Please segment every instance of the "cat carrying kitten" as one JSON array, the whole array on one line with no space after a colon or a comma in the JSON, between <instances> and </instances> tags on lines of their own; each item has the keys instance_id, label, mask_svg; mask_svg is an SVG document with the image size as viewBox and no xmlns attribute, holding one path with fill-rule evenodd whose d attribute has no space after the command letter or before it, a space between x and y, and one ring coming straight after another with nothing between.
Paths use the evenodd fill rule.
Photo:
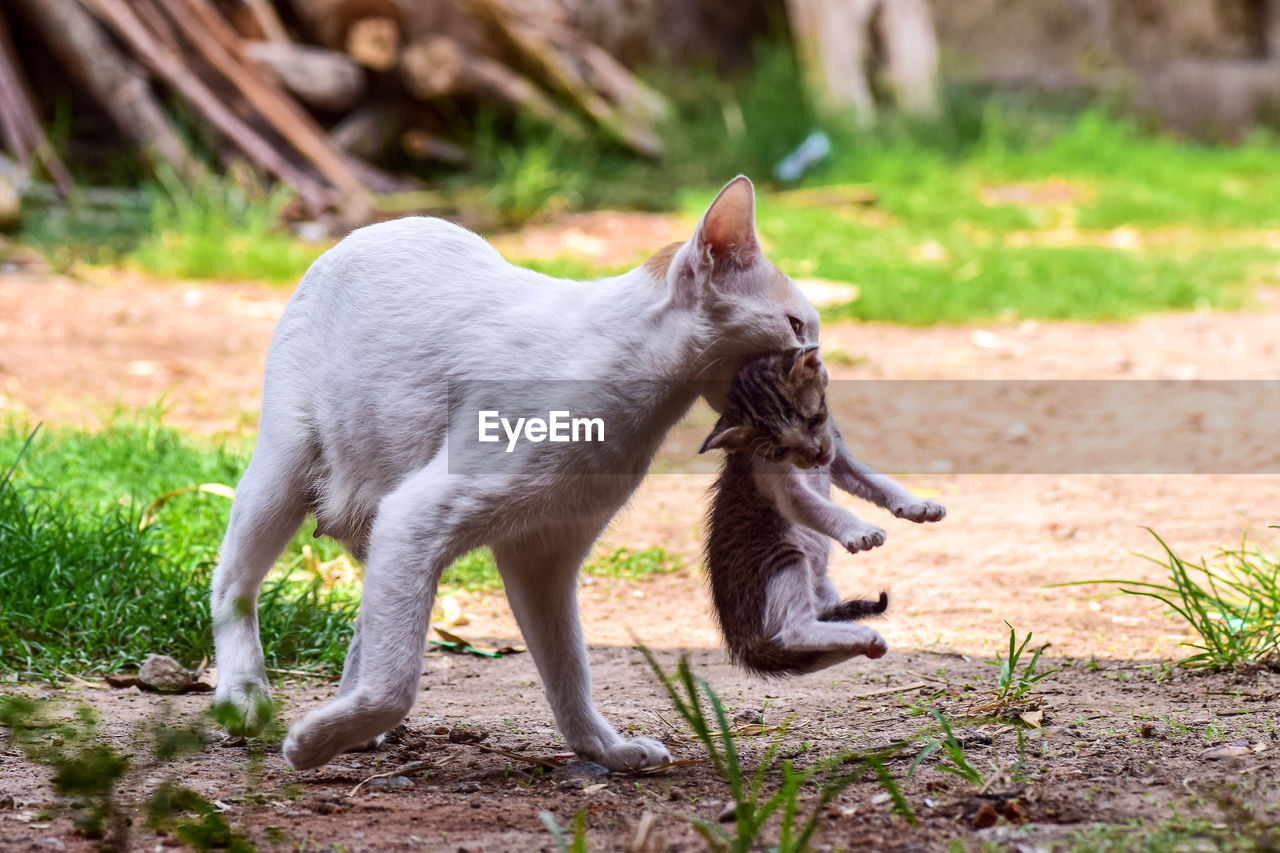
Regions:
<instances>
[{"instance_id":1,"label":"cat carrying kitten","mask_svg":"<svg viewBox=\"0 0 1280 853\"><path fill-rule=\"evenodd\" d=\"M884 532L864 523L830 500L831 462L840 443L824 399L827 377L815 344L789 352L763 356L743 366L730 385L722 415L701 450L720 448L727 451L708 514L706 562L715 611L731 658L746 669L769 677L811 672L859 655L878 658L888 649L882 637L871 628L849 622L882 614L888 606L887 593L875 600L842 600L827 574L829 537L855 553L884 543ZM934 502L911 501L913 512L899 513L916 521L937 520L946 512ZM875 474L884 502L885 477ZM857 466L863 475L875 473Z\"/></svg>"},{"instance_id":2,"label":"cat carrying kitten","mask_svg":"<svg viewBox=\"0 0 1280 853\"><path fill-rule=\"evenodd\" d=\"M236 734L257 734L270 716L271 704L255 612L262 579L308 513L364 563L362 604L336 696L292 725L282 751L294 769L318 767L346 749L373 743L408 715L418 696L429 616L442 570L477 546L491 547L515 617L542 679L555 721L573 752L616 771L651 766L669 758L666 749L652 738L623 739L594 707L577 603L577 570L602 530L639 485L661 442L706 386L727 383L741 362L817 340L818 316L793 283L764 258L755 234L753 186L741 176L720 191L688 241L619 276L593 282L564 281L511 265L479 236L440 219L407 218L356 230L311 265L278 323L268 354L258 444L236 494L213 583L212 608L219 681L214 701L219 721ZM487 379L543 389L550 380L570 380L580 396L554 406L603 420L609 439L600 449L546 442L482 474L457 466L467 428L475 439L475 401Z\"/></svg>"}]
</instances>

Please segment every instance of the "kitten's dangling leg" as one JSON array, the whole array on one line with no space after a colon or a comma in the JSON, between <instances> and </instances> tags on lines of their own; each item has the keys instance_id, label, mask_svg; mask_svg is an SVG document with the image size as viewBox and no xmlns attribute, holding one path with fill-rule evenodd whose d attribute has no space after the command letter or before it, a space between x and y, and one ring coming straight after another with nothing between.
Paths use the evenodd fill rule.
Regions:
<instances>
[{"instance_id":1,"label":"kitten's dangling leg","mask_svg":"<svg viewBox=\"0 0 1280 853\"><path fill-rule=\"evenodd\" d=\"M215 659L219 674L214 703L216 720L231 734L252 736L260 733L273 714L257 620L257 598L263 579L303 520L306 509L302 495L299 450L276 442L279 431L264 430L250 465L238 485L212 586L211 609L214 625Z\"/></svg>"},{"instance_id":2,"label":"kitten's dangling leg","mask_svg":"<svg viewBox=\"0 0 1280 853\"><path fill-rule=\"evenodd\" d=\"M581 757L595 762L615 771L632 771L671 760L668 751L661 743L645 736L624 740L596 709L591 700L589 666L579 618L577 584L579 569L599 531L553 531L544 533L537 541L525 540L494 545L494 551L511 607L541 676L554 717L570 748Z\"/></svg>"},{"instance_id":3,"label":"kitten's dangling leg","mask_svg":"<svg viewBox=\"0 0 1280 853\"><path fill-rule=\"evenodd\" d=\"M312 711L292 727L282 749L290 766L299 770L320 766L344 750L369 744L404 719L416 700L430 612L440 575L447 566L469 548L463 532L486 505L486 496L468 488L473 481L448 475L444 451L382 500L371 532L358 624L358 639L349 650L339 697Z\"/></svg>"},{"instance_id":4,"label":"kitten's dangling leg","mask_svg":"<svg viewBox=\"0 0 1280 853\"><path fill-rule=\"evenodd\" d=\"M887 645L879 633L867 626L855 623L819 621L807 568L796 565L781 570L771 578L767 586L764 620L766 633L783 649L795 652L815 652L830 653L818 669L851 657L864 655L870 658L879 658L887 652Z\"/></svg>"}]
</instances>

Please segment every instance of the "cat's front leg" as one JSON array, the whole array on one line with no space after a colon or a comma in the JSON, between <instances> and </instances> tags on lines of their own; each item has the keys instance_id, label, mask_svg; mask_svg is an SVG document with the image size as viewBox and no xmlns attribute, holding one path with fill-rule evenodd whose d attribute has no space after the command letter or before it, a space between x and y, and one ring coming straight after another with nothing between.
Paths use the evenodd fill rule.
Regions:
<instances>
[{"instance_id":1,"label":"cat's front leg","mask_svg":"<svg viewBox=\"0 0 1280 853\"><path fill-rule=\"evenodd\" d=\"M627 772L660 765L670 760L669 752L659 741L646 737L623 739L592 704L589 666L578 612L577 587L578 571L599 530L550 530L537 538L493 544L493 550L512 610L537 667L557 725L574 753L614 771Z\"/></svg>"},{"instance_id":2,"label":"cat's front leg","mask_svg":"<svg viewBox=\"0 0 1280 853\"><path fill-rule=\"evenodd\" d=\"M939 502L916 497L889 476L880 473L854 458L837 431L835 438L835 454L831 466L832 482L843 491L871 502L887 510L896 517L919 523L940 521L947 514L945 509Z\"/></svg>"}]
</instances>

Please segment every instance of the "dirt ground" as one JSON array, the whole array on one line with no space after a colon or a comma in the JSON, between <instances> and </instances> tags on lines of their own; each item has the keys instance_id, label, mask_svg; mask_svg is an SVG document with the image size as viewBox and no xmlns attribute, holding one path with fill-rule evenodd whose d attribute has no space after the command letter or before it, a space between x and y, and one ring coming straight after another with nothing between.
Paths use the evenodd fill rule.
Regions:
<instances>
[{"instance_id":1,"label":"dirt ground","mask_svg":"<svg viewBox=\"0 0 1280 853\"><path fill-rule=\"evenodd\" d=\"M800 766L836 751L882 745L923 728L930 703L958 718L996 674L987 661L1007 639L1005 621L1051 645L1042 665L1064 667L1042 684L1044 728L1028 733L1024 782L1012 781L1017 735L1009 724L966 728L970 757L991 781L985 793L926 764L903 788L921 820L916 827L891 814L881 786L871 778L853 785L824 812L818 848L939 849L951 838L1030 850L1056 846L1094 824L1160 826L1201 815L1245 838L1262 830L1214 805L1220 798L1255 804L1280 801L1279 674L1183 674L1167 663L1185 653L1183 629L1146 598L1098 596L1098 588L1048 589L1049 584L1108 577L1159 580L1162 569L1134 555L1157 553L1149 526L1188 558L1249 537L1269 551L1277 542L1280 477L1268 475L1032 475L939 473L904 476L907 486L945 502L949 515L940 525L912 526L848 499L847 506L889 531L886 545L866 555L833 554L832 576L848 594L890 590L891 614L881 627L893 651L881 661L852 661L808 678L761 683L726 665L696 570L631 582L584 578L581 599L600 709L621 728L664 738L678 759L703 754L676 729L668 703L629 640L634 633L671 666L681 648L734 710L763 712L766 726L796 718L783 749ZM215 740L208 750L171 767L135 767L120 794L122 804L139 800L169 772L226 807L226 817L264 849L554 850L538 812L549 810L565 828L584 810L592 849L627 850L644 824L655 851L704 849L687 817L716 819L729 793L705 764L674 768L664 776L568 779L531 773L533 765L449 741L436 731L476 725L490 732L486 743L525 755L550 756L562 750L528 655L492 660L435 653L425 659L422 694L398 741L378 752L347 755L321 770L294 775L269 744L255 776L249 746ZM202 434L250 434L259 403L261 360L288 290L245 284L159 282L128 274L85 273L72 280L29 268L0 273L0 413L93 427L114 408L167 404L169 421ZM1021 323L918 329L859 323L828 324L821 335L833 379L1280 379L1280 298L1264 292L1250 312L1173 314L1114 324ZM601 547L660 545L695 566L708 473L652 474ZM0 739L0 849L91 849L59 814L46 771L23 762L12 745ZM200 695L168 698L87 684L60 691L30 684L13 690L86 701L98 709L106 738L136 747L138 726L164 709L197 721L209 701ZM461 596L465 637L499 644L520 640L501 594ZM332 693L332 685L290 682L284 673L276 681L287 722ZM420 759L437 764L401 788L351 788L369 776ZM1241 444L1275 442L1267 420L1239 424ZM672 435L675 445L706 433L711 416L703 410ZM1246 743L1245 754L1226 761L1203 756L1206 747ZM173 845L134 824L131 847ZM974 818L985 801L1001 814L993 826L977 829ZM588 221L571 226L591 240L615 239ZM749 767L766 739L743 738ZM549 231L572 249L597 245ZM901 777L915 750L889 766ZM659 223L643 235L665 243ZM954 424L937 425L943 444Z\"/></svg>"}]
</instances>

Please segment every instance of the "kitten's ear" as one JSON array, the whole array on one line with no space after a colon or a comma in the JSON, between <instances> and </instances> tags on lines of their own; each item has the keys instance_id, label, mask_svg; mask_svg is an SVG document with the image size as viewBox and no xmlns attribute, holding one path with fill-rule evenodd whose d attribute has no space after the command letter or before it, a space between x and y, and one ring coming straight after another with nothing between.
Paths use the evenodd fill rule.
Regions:
<instances>
[{"instance_id":1,"label":"kitten's ear","mask_svg":"<svg viewBox=\"0 0 1280 853\"><path fill-rule=\"evenodd\" d=\"M797 379L807 372L816 371L822 369L822 364L817 343L795 348L791 353L787 372L792 379Z\"/></svg>"},{"instance_id":2,"label":"kitten's ear","mask_svg":"<svg viewBox=\"0 0 1280 853\"><path fill-rule=\"evenodd\" d=\"M747 431L745 427L739 426L729 426L722 416L717 422L711 433L700 448L699 453L703 453L713 449L724 449L728 451L738 450L744 447L747 439Z\"/></svg>"},{"instance_id":3,"label":"kitten's ear","mask_svg":"<svg viewBox=\"0 0 1280 853\"><path fill-rule=\"evenodd\" d=\"M693 236L694 264L703 264L716 260L729 260L744 266L749 265L761 253L755 230L754 212L755 200L754 189L749 179L740 175L728 183L720 192L704 214Z\"/></svg>"}]
</instances>

